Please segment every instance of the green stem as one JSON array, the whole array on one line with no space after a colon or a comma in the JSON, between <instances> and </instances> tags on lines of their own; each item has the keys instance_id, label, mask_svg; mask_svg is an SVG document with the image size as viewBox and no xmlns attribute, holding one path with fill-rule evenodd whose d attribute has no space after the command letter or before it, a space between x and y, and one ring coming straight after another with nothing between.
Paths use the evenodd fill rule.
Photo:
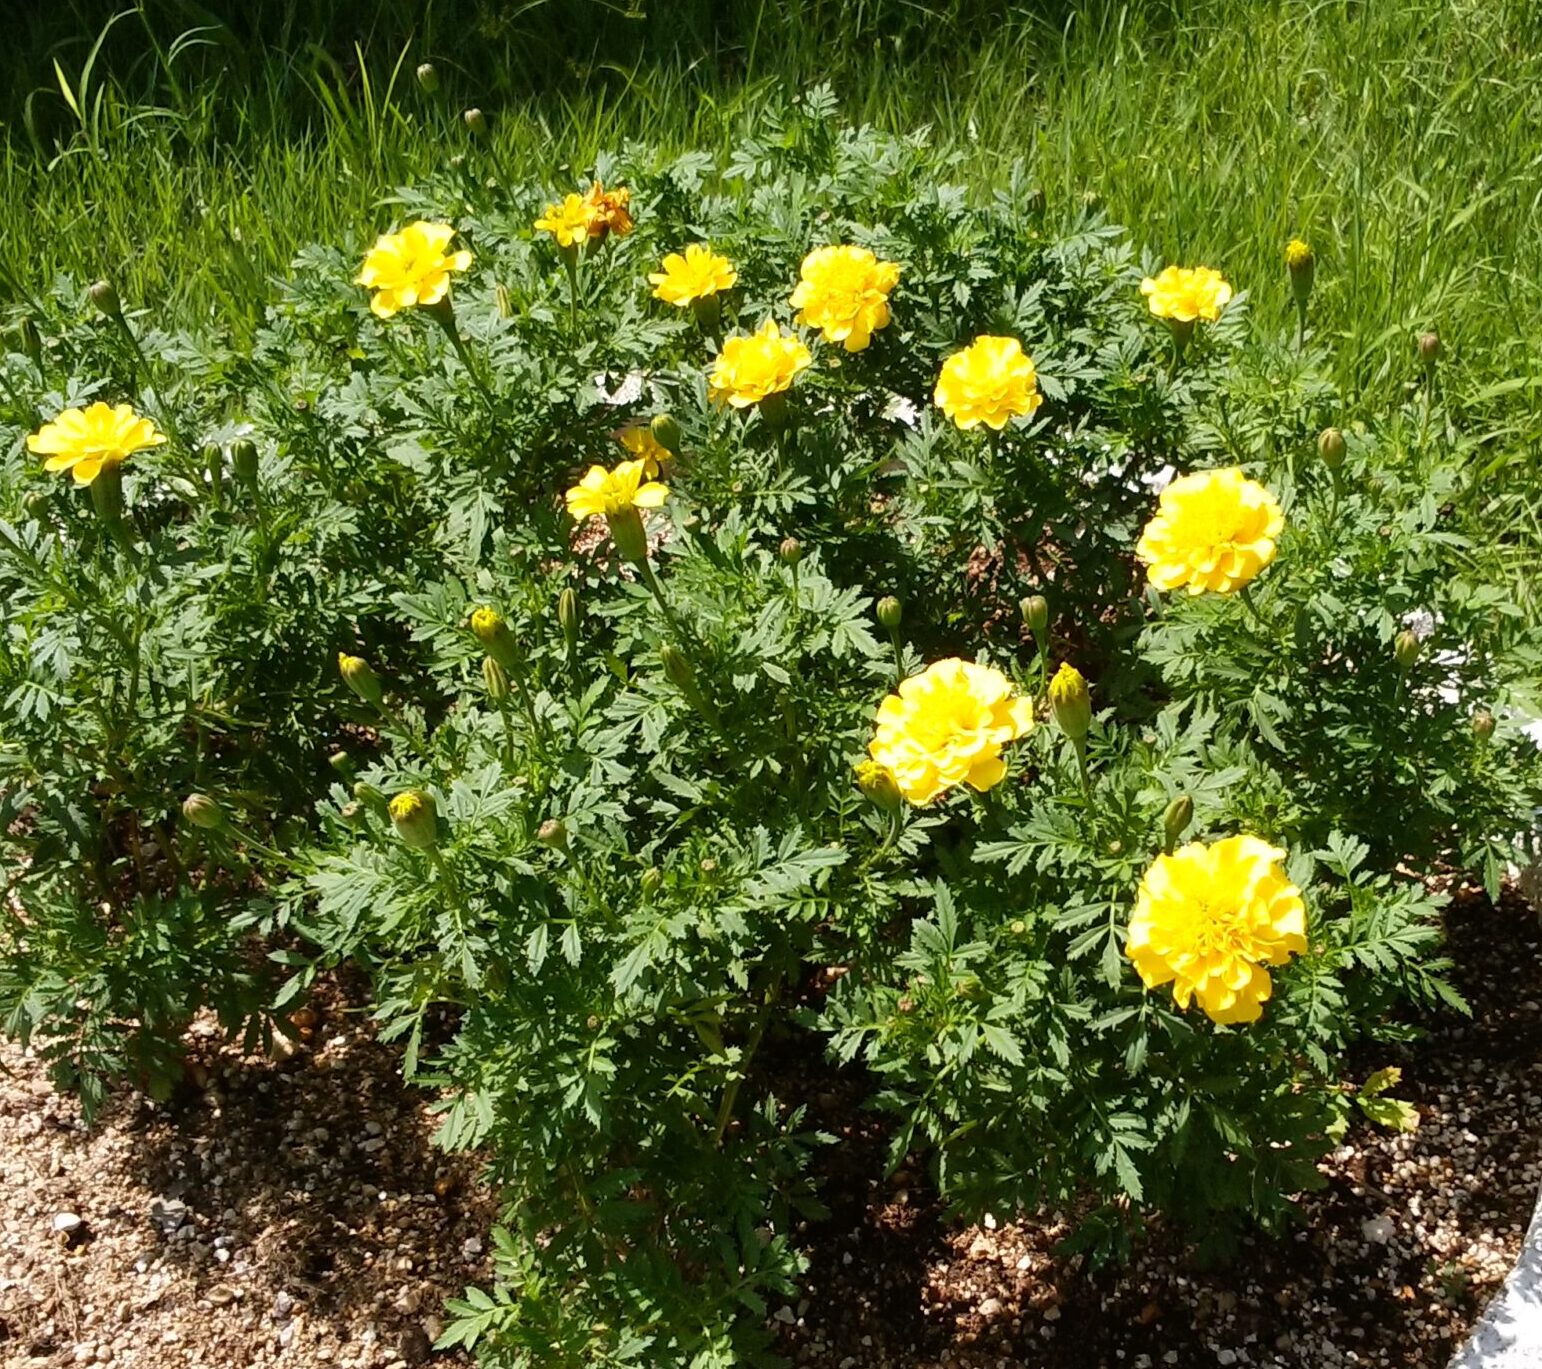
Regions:
<instances>
[{"instance_id":1,"label":"green stem","mask_svg":"<svg viewBox=\"0 0 1542 1369\"><path fill-rule=\"evenodd\" d=\"M1086 799L1090 803L1092 796L1092 784L1087 761L1087 751L1085 738L1078 738L1073 740L1073 748L1076 755L1083 792Z\"/></svg>"}]
</instances>

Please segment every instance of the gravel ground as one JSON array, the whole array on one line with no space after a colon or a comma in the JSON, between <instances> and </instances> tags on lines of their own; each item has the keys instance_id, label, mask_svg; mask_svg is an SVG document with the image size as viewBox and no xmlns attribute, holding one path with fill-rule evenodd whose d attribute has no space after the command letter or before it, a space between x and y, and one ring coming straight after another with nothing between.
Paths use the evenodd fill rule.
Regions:
<instances>
[{"instance_id":1,"label":"gravel ground","mask_svg":"<svg viewBox=\"0 0 1542 1369\"><path fill-rule=\"evenodd\" d=\"M1458 983L1474 1004L1474 1021L1444 1021L1410 1050L1361 1062L1364 1070L1396 1060L1405 1069L1398 1095L1417 1105L1422 1125L1409 1137L1358 1128L1324 1165L1329 1187L1301 1200L1301 1227L1281 1243L1253 1242L1227 1271L1200 1272L1160 1230L1128 1269L1092 1272L1052 1254L1067 1225L1052 1215L962 1229L946 1224L919 1174L880 1175L880 1138L858 1117L853 1162L827 1192L833 1218L802 1233L813 1264L805 1297L773 1315L785 1355L817 1369L1146 1369L1221 1366L1437 1368L1444 1365L1514 1260L1542 1178L1542 1132L1533 1125L1542 1095L1542 952L1536 920L1520 903L1460 899L1449 918ZM306 1011L305 1044L281 1060L241 1055L201 1023L188 1038L189 1085L164 1106L122 1093L88 1133L72 1100L54 1095L37 1063L13 1047L0 1048L0 1366L32 1369L88 1363L230 1369L468 1365L460 1354L431 1354L443 1298L488 1275L484 1243L496 1210L470 1159L448 1159L431 1148L425 1096L400 1085L396 1058L336 996ZM851 1119L850 1098L823 1091L818 1102Z\"/></svg>"}]
</instances>

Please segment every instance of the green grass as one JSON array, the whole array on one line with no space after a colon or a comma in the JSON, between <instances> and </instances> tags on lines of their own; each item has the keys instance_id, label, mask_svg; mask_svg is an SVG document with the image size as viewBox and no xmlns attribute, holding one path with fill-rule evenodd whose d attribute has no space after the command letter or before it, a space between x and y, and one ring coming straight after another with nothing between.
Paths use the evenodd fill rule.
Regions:
<instances>
[{"instance_id":1,"label":"green grass","mask_svg":"<svg viewBox=\"0 0 1542 1369\"><path fill-rule=\"evenodd\" d=\"M111 24L87 0L71 0L21 31L9 48L10 134L0 159L0 287L23 300L57 272L114 276L126 298L189 320L215 319L241 338L301 242L363 235L382 220L381 198L457 151L495 167L568 179L602 148L635 136L668 148L724 146L766 98L828 78L848 115L901 131L927 125L960 155L959 173L986 192L1020 156L1047 190L1052 212L1070 213L1089 192L1163 257L1216 264L1265 311L1289 312L1282 246L1294 234L1309 238L1319 257L1314 323L1356 404L1399 403L1415 379L1414 333L1437 326L1447 346L1441 381L1454 408L1490 449L1496 495L1521 531L1538 533L1537 433L1542 422L1542 14L1530 0L1365 0L995 4L982 0L936 0L933 5L805 0L725 6L681 0L646 15L604 4L502 6L471 0L421 7L398 0L253 0L226 26L188 0L149 0ZM458 116L471 103L494 116L492 144L473 146ZM445 86L437 102L419 92L411 72L426 57L437 62Z\"/></svg>"}]
</instances>

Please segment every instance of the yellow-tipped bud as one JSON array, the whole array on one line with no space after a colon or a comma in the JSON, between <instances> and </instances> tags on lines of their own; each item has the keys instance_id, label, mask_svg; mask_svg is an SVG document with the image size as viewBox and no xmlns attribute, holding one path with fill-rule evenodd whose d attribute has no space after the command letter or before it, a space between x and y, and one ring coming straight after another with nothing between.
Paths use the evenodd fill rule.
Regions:
<instances>
[{"instance_id":1,"label":"yellow-tipped bud","mask_svg":"<svg viewBox=\"0 0 1542 1369\"><path fill-rule=\"evenodd\" d=\"M1299 239L1294 239L1286 246L1285 257L1293 295L1298 305L1305 305L1310 295L1315 277L1315 260L1310 245Z\"/></svg>"},{"instance_id":2,"label":"yellow-tipped bud","mask_svg":"<svg viewBox=\"0 0 1542 1369\"><path fill-rule=\"evenodd\" d=\"M184 817L192 825L205 830L218 830L226 824L226 816L220 804L208 795L200 793L190 794L183 802L182 809Z\"/></svg>"},{"instance_id":3,"label":"yellow-tipped bud","mask_svg":"<svg viewBox=\"0 0 1542 1369\"><path fill-rule=\"evenodd\" d=\"M1085 738L1092 720L1090 693L1084 677L1068 663L1062 663L1048 686L1048 696L1057 723L1066 736L1076 742Z\"/></svg>"},{"instance_id":4,"label":"yellow-tipped bud","mask_svg":"<svg viewBox=\"0 0 1542 1369\"><path fill-rule=\"evenodd\" d=\"M888 768L872 760L865 760L856 767L856 781L863 794L878 807L890 813L898 811L903 803L903 797L893 774Z\"/></svg>"},{"instance_id":5,"label":"yellow-tipped bud","mask_svg":"<svg viewBox=\"0 0 1542 1369\"><path fill-rule=\"evenodd\" d=\"M437 809L433 797L421 789L408 789L391 798L388 811L392 824L401 840L410 847L426 850L437 846Z\"/></svg>"},{"instance_id":6,"label":"yellow-tipped bud","mask_svg":"<svg viewBox=\"0 0 1542 1369\"><path fill-rule=\"evenodd\" d=\"M340 673L345 682L361 700L377 706L382 702L384 692L382 682L365 659L339 651L338 664Z\"/></svg>"},{"instance_id":7,"label":"yellow-tipped bud","mask_svg":"<svg viewBox=\"0 0 1542 1369\"><path fill-rule=\"evenodd\" d=\"M495 661L506 670L517 670L520 660L518 645L504 618L491 608L483 606L475 609L470 616L470 629L489 657Z\"/></svg>"}]
</instances>

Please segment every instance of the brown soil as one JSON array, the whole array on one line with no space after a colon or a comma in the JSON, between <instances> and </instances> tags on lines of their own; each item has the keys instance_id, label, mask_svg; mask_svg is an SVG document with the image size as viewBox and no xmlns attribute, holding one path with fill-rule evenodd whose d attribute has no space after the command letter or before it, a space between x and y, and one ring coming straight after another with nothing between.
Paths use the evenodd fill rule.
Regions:
<instances>
[{"instance_id":1,"label":"brown soil","mask_svg":"<svg viewBox=\"0 0 1542 1369\"><path fill-rule=\"evenodd\" d=\"M1462 898L1449 917L1457 983L1474 1004L1474 1021L1443 1020L1416 1046L1359 1063L1403 1065L1400 1096L1418 1105L1422 1126L1409 1137L1358 1128L1324 1165L1329 1187L1300 1200L1300 1227L1282 1242L1253 1241L1226 1271L1197 1270L1179 1243L1157 1231L1131 1267L1096 1271L1053 1254L1067 1227L1052 1215L961 1229L947 1224L920 1173L884 1177L875 1126L853 1110L861 1090L827 1079L815 1103L855 1133L828 1199L833 1217L801 1233L812 1264L802 1299L773 1313L783 1354L821 1369L1016 1369L1190 1369L1235 1365L1323 1369L1352 1365L1431 1369L1443 1365L1513 1261L1542 1177L1542 1135L1533 1124L1542 1094L1542 945L1535 917L1516 899L1496 910L1480 898ZM467 1356L429 1350L442 1327L442 1299L489 1277L485 1250L496 1207L469 1158L447 1158L431 1147L427 1097L400 1084L397 1052L373 1040L363 1014L332 991L301 1048L281 1060L244 1056L201 1023L189 1036L190 1084L164 1106L123 1092L88 1132L73 1101L54 1094L38 1061L9 1046L0 1056L0 1366L39 1369L86 1363L225 1369L229 1366L467 1366Z\"/></svg>"}]
</instances>

